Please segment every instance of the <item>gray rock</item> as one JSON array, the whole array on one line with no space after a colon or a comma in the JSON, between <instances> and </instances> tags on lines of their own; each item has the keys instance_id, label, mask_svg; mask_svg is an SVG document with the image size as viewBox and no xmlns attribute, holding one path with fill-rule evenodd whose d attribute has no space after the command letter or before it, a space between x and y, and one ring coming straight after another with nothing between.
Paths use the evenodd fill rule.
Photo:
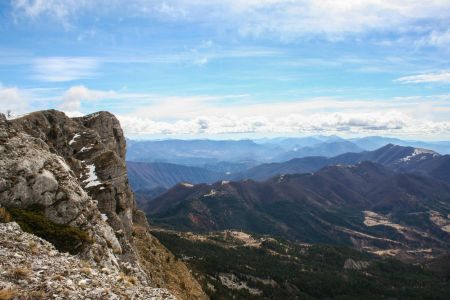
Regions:
<instances>
[{"instance_id":1,"label":"gray rock","mask_svg":"<svg viewBox=\"0 0 450 300\"><path fill-rule=\"evenodd\" d=\"M370 264L369 262L365 261L356 261L350 258L344 262L344 269L353 270L362 270L367 268Z\"/></svg>"},{"instance_id":2,"label":"gray rock","mask_svg":"<svg viewBox=\"0 0 450 300\"><path fill-rule=\"evenodd\" d=\"M0 117L0 130L5 138L0 140L1 153L0 160L0 205L12 205L26 209L30 204L39 204L43 206L47 218L56 223L65 224L79 228L88 233L92 240L79 255L91 265L95 272L102 274L101 270L107 269L112 277L127 271L127 275L137 278L138 293L134 295L127 282L122 282L125 288L125 294L109 294L101 290L103 282L111 282L111 278L94 281L94 277L86 278L86 288L90 288L91 282L97 282L99 286L89 292L81 292L76 288L82 277L71 277L72 285L67 285L67 290L64 295L58 294L60 290L66 290L65 284L57 283L45 272L50 279L46 279L35 277L33 282L45 282L46 286L40 286L46 290L54 290L60 299L122 299L126 298L139 299L151 299L152 281L161 276L157 284L163 284L168 280L164 270L156 275L152 273L153 269L147 263L144 269L142 263L147 249L142 244L138 249L133 232L136 226L143 228L141 239L152 240L145 215L137 209L134 196L129 185L125 163L126 142L119 122L111 113L101 112L80 118L68 118L64 113L53 110L32 113L17 119L10 120ZM200 287L187 270L183 274L171 273L175 278L172 282L180 282L180 288L173 290L185 299L207 299ZM52 248L47 256L69 260L75 259L67 254L57 253ZM162 289L160 295L154 299L175 299L166 291ZM62 264L58 267L71 273L71 265ZM59 265L56 260L43 264L48 267ZM183 290L182 286L195 287L195 294L188 290ZM160 246L155 250L168 252ZM0 289L3 287L0 277ZM108 288L117 288L116 284Z\"/></svg>"},{"instance_id":3,"label":"gray rock","mask_svg":"<svg viewBox=\"0 0 450 300\"><path fill-rule=\"evenodd\" d=\"M16 170L17 174L22 174L26 177L29 176L36 174L43 168L45 161L43 157L37 156L36 157L32 157L29 159L25 158L19 161L16 167Z\"/></svg>"},{"instance_id":4,"label":"gray rock","mask_svg":"<svg viewBox=\"0 0 450 300\"><path fill-rule=\"evenodd\" d=\"M58 182L55 177L51 172L47 170L43 170L42 173L38 174L32 187L33 191L33 196L36 197L43 196L44 200L43 206L49 206L53 204L52 200L56 200L54 194L58 188ZM44 193L50 193L52 194L45 197Z\"/></svg>"},{"instance_id":5,"label":"gray rock","mask_svg":"<svg viewBox=\"0 0 450 300\"><path fill-rule=\"evenodd\" d=\"M8 137L8 123L5 115L1 113L0 114L0 141L5 141Z\"/></svg>"},{"instance_id":6,"label":"gray rock","mask_svg":"<svg viewBox=\"0 0 450 300\"><path fill-rule=\"evenodd\" d=\"M118 269L106 268L101 269L90 263L82 260L78 257L61 253L55 250L51 244L31 234L23 232L18 224L14 222L0 224L0 290L9 289L15 292L15 299L92 299L134 299L175 300L174 296L165 289L148 287L145 283L141 282L131 275L126 275ZM19 274L20 278L12 280L10 274L14 274L15 270L22 270ZM21 241L24 247L17 247L17 241Z\"/></svg>"}]
</instances>

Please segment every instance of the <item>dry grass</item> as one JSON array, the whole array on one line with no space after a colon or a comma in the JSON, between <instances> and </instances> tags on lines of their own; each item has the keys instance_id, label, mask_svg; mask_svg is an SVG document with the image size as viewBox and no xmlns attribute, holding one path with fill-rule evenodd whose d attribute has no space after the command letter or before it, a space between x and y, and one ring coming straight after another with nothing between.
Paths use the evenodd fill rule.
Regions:
<instances>
[{"instance_id":1,"label":"dry grass","mask_svg":"<svg viewBox=\"0 0 450 300\"><path fill-rule=\"evenodd\" d=\"M15 280L25 279L28 278L31 272L28 268L20 267L16 268L15 268L9 271L8 277Z\"/></svg>"},{"instance_id":2,"label":"dry grass","mask_svg":"<svg viewBox=\"0 0 450 300\"><path fill-rule=\"evenodd\" d=\"M85 268L91 268L91 266L90 262L87 261L83 259L81 260L80 261L80 265Z\"/></svg>"},{"instance_id":3,"label":"dry grass","mask_svg":"<svg viewBox=\"0 0 450 300\"><path fill-rule=\"evenodd\" d=\"M39 290L41 291L34 291L30 292L25 295L25 299L30 300L40 300L49 299L45 291Z\"/></svg>"},{"instance_id":4,"label":"dry grass","mask_svg":"<svg viewBox=\"0 0 450 300\"><path fill-rule=\"evenodd\" d=\"M91 274L92 272L91 268L87 267L84 267L80 269L80 272L87 275Z\"/></svg>"},{"instance_id":5,"label":"dry grass","mask_svg":"<svg viewBox=\"0 0 450 300\"><path fill-rule=\"evenodd\" d=\"M123 273L120 273L119 277L119 281L123 282L130 285L136 285L137 283L137 279L136 277L127 275Z\"/></svg>"},{"instance_id":6,"label":"dry grass","mask_svg":"<svg viewBox=\"0 0 450 300\"><path fill-rule=\"evenodd\" d=\"M5 208L1 207L0 208L0 223L7 223L12 221L11 215L9 213Z\"/></svg>"},{"instance_id":7,"label":"dry grass","mask_svg":"<svg viewBox=\"0 0 450 300\"><path fill-rule=\"evenodd\" d=\"M33 241L32 240L29 244L29 248L30 252L34 255L38 254L39 250L37 243Z\"/></svg>"},{"instance_id":8,"label":"dry grass","mask_svg":"<svg viewBox=\"0 0 450 300\"><path fill-rule=\"evenodd\" d=\"M128 282L132 283L130 284L136 285L137 283L137 278L133 276L128 276L127 278Z\"/></svg>"},{"instance_id":9,"label":"dry grass","mask_svg":"<svg viewBox=\"0 0 450 300\"><path fill-rule=\"evenodd\" d=\"M14 298L17 294L17 292L13 290L9 289L1 289L0 292L0 300L10 300Z\"/></svg>"},{"instance_id":10,"label":"dry grass","mask_svg":"<svg viewBox=\"0 0 450 300\"><path fill-rule=\"evenodd\" d=\"M51 278L55 281L62 281L66 278L65 277L59 274L55 275Z\"/></svg>"}]
</instances>

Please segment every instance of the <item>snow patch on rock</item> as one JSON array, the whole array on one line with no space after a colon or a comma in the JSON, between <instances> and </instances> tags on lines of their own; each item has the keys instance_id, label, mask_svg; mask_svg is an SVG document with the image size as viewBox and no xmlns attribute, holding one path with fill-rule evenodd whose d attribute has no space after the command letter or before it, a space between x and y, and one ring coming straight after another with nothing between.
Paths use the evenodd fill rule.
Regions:
<instances>
[{"instance_id":1,"label":"snow patch on rock","mask_svg":"<svg viewBox=\"0 0 450 300\"><path fill-rule=\"evenodd\" d=\"M89 164L91 165L87 165L88 171L88 178L83 181L85 183L87 183L85 187L86 188L88 188L100 185L103 183L99 181L97 176L96 173L95 165L93 164Z\"/></svg>"},{"instance_id":2,"label":"snow patch on rock","mask_svg":"<svg viewBox=\"0 0 450 300\"><path fill-rule=\"evenodd\" d=\"M418 148L415 148L413 152L409 155L405 157L400 159L401 162L407 162L411 160L413 158L419 155L432 155L432 157L436 157L440 155L439 154L431 150ZM426 159L427 156L421 156L419 159L421 160Z\"/></svg>"},{"instance_id":3,"label":"snow patch on rock","mask_svg":"<svg viewBox=\"0 0 450 300\"><path fill-rule=\"evenodd\" d=\"M68 144L71 145L76 142L76 139L82 136L78 133L76 133L69 142Z\"/></svg>"},{"instance_id":4,"label":"snow patch on rock","mask_svg":"<svg viewBox=\"0 0 450 300\"><path fill-rule=\"evenodd\" d=\"M202 196L205 197L211 197L216 195L217 193L217 191L213 189L211 189L209 193Z\"/></svg>"},{"instance_id":5,"label":"snow patch on rock","mask_svg":"<svg viewBox=\"0 0 450 300\"><path fill-rule=\"evenodd\" d=\"M80 152L85 152L90 150L94 147L90 146L86 147L87 146L83 146L80 150Z\"/></svg>"}]
</instances>

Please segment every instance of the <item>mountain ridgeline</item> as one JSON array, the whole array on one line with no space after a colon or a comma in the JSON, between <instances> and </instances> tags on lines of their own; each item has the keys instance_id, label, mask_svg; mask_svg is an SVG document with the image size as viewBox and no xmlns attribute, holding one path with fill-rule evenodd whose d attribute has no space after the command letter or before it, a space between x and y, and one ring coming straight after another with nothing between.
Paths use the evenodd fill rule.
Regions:
<instances>
[{"instance_id":1,"label":"mountain ridgeline","mask_svg":"<svg viewBox=\"0 0 450 300\"><path fill-rule=\"evenodd\" d=\"M430 176L444 180L450 181L450 155L441 155L433 151L419 148L398 146L398 145L389 144L373 151L365 151L357 153L346 153L330 158L318 156L297 158L285 162L277 163L263 164L249 169L233 176L234 180L245 179L264 180L277 175L314 172L326 166L343 164L352 165L365 161L369 161L383 165L393 170L400 172L416 173L421 175Z\"/></svg>"},{"instance_id":2,"label":"mountain ridgeline","mask_svg":"<svg viewBox=\"0 0 450 300\"><path fill-rule=\"evenodd\" d=\"M233 181L252 179L258 181L263 181L276 176L286 174L294 174L315 172L326 166L345 164L353 165L363 161L369 161L381 164L395 171L413 173L436 178L446 181L450 181L450 155L441 155L433 151L419 148L398 146L398 145L389 144L373 151L349 152L332 157L314 156L295 158L288 161L265 163L245 169L243 166L239 172L222 172L220 167L215 171L202 167L196 167L163 163L143 163L127 162L128 171L131 185L138 194L141 201L148 201L178 183L186 182L194 184L201 183L211 183L222 180ZM223 162L222 166L227 164Z\"/></svg>"},{"instance_id":3,"label":"mountain ridgeline","mask_svg":"<svg viewBox=\"0 0 450 300\"><path fill-rule=\"evenodd\" d=\"M332 158L312 157L296 159L283 163L265 164L248 170L239 176L261 180L246 179L234 181L224 180L212 184L204 183L200 184L180 183L154 199L140 202L153 224L167 228L186 231L205 232L233 229L262 234L269 234L303 242L347 245L375 253L391 253L404 258L425 256L424 249L432 249L434 257L450 250L450 179L449 156L439 154L433 151L389 144L377 150L343 154Z\"/></svg>"}]
</instances>

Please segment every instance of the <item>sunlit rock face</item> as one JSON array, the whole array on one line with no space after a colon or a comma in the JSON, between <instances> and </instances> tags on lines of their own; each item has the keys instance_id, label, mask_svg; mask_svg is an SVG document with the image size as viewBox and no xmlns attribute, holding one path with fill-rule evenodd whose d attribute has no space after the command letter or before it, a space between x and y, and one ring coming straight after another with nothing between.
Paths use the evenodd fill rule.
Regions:
<instances>
[{"instance_id":1,"label":"sunlit rock face","mask_svg":"<svg viewBox=\"0 0 450 300\"><path fill-rule=\"evenodd\" d=\"M141 253L148 250L137 246L134 232L139 226L142 238L150 237L148 224L144 214L137 209L133 193L129 185L125 164L126 142L119 121L109 112L100 112L79 118L69 118L64 113L53 110L32 113L13 120L7 120L4 115L0 115L0 205L8 207L26 209L38 207L44 211L46 218L57 224L65 224L79 228L86 232L92 240L89 244L82 248L80 255L96 266L105 267L115 272L123 272L136 277L136 283L151 287L155 281L152 277L153 267L163 272L171 266L169 262L157 261L150 267L143 268ZM181 286L170 286L179 299L202 299L206 297L187 269L174 274ZM167 251L160 245L154 252ZM181 287L188 286L193 287L189 292ZM163 280L157 284L163 287L167 282Z\"/></svg>"}]
</instances>

